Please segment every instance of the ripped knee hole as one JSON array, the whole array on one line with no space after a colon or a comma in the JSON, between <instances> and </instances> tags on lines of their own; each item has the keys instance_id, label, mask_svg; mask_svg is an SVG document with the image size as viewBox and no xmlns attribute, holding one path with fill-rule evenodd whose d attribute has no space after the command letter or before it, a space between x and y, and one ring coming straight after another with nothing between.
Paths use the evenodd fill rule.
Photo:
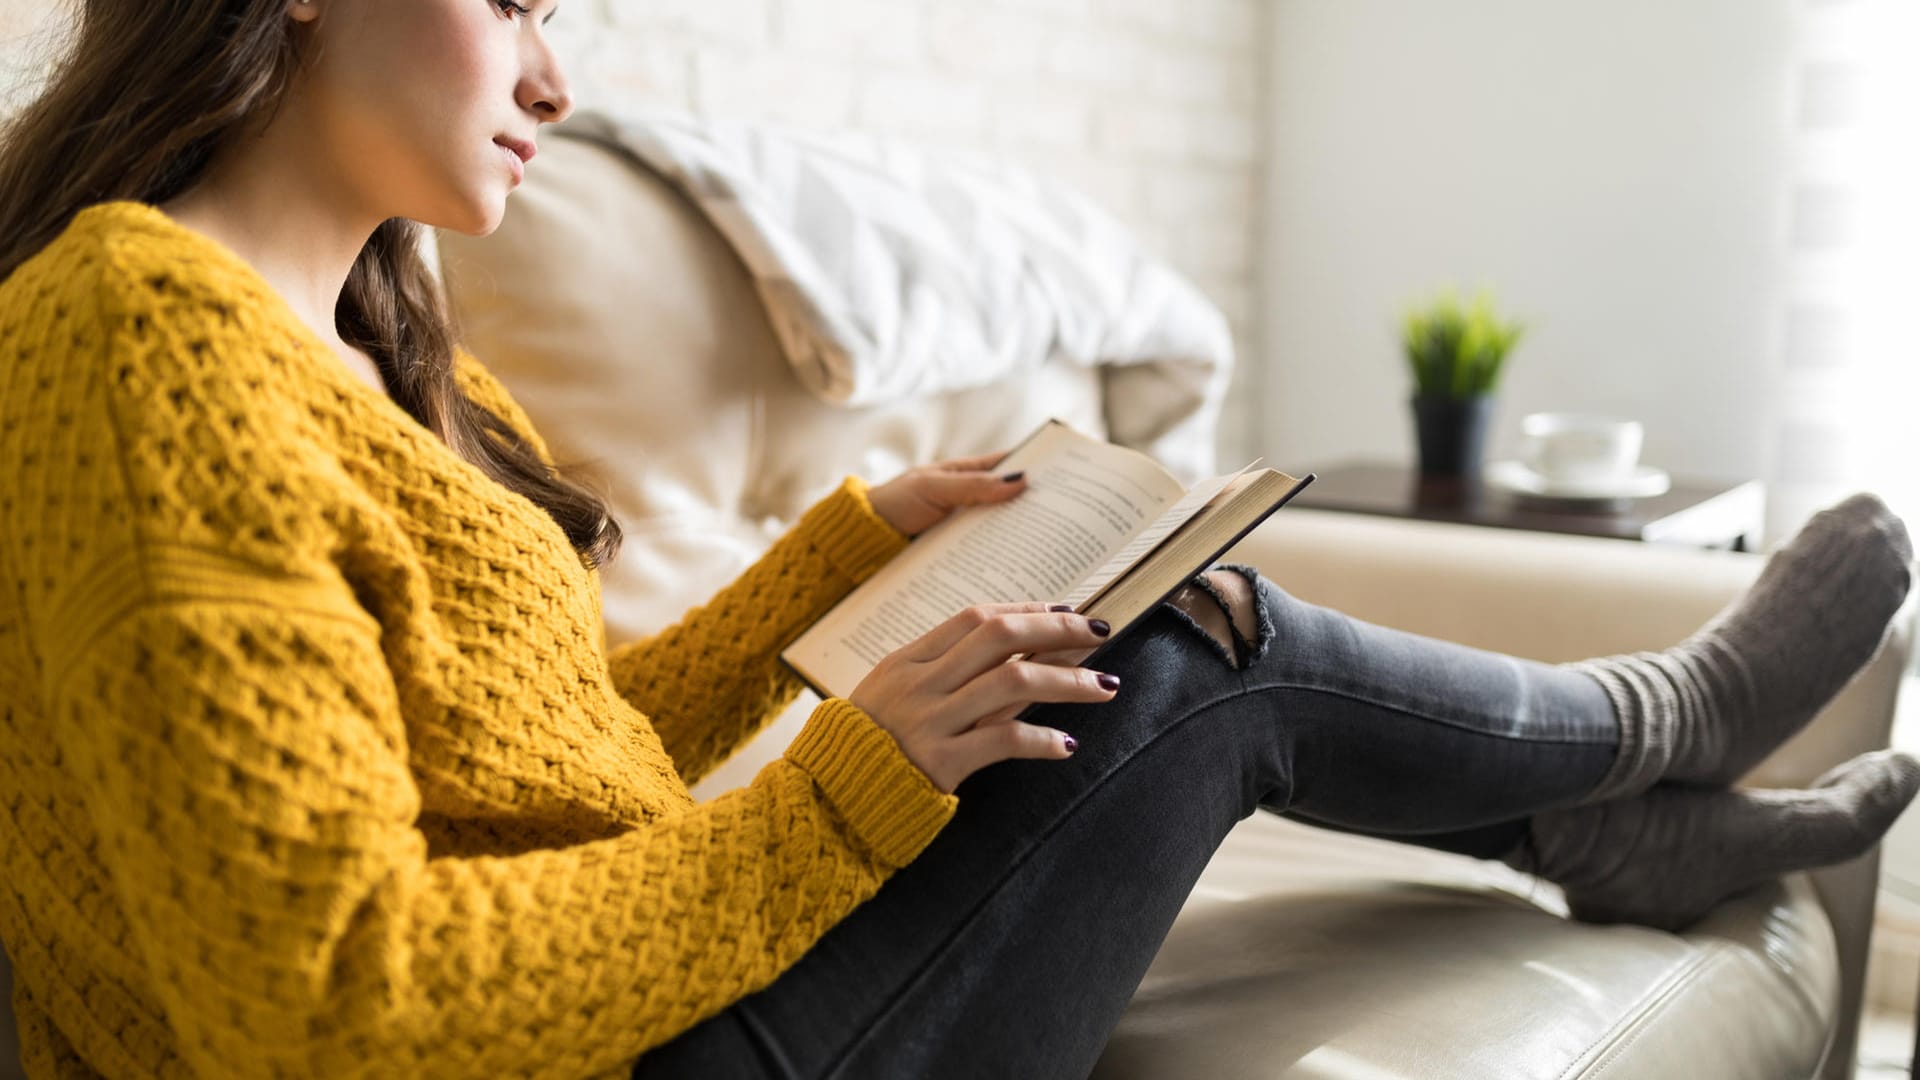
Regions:
<instances>
[{"instance_id":1,"label":"ripped knee hole","mask_svg":"<svg viewBox=\"0 0 1920 1080\"><path fill-rule=\"evenodd\" d=\"M1242 574L1228 570L1212 570L1197 576L1172 597L1176 606L1216 642L1223 657L1227 657L1236 669L1244 668L1254 650L1257 625L1252 586Z\"/></svg>"}]
</instances>

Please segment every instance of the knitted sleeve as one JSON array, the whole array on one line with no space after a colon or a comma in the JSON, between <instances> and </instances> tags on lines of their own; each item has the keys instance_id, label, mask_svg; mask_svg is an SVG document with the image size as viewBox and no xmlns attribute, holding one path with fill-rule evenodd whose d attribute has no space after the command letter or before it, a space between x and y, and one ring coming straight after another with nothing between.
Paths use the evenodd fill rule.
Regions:
<instances>
[{"instance_id":1,"label":"knitted sleeve","mask_svg":"<svg viewBox=\"0 0 1920 1080\"><path fill-rule=\"evenodd\" d=\"M782 648L907 545L908 539L872 510L864 480L848 474L837 489L816 503L740 577L664 631L611 650L609 664L614 686L652 723L686 784L694 785L781 713L806 685L778 658Z\"/></svg>"},{"instance_id":2,"label":"knitted sleeve","mask_svg":"<svg viewBox=\"0 0 1920 1080\"><path fill-rule=\"evenodd\" d=\"M414 823L422 802L407 765L407 731L381 649L380 629L343 582L293 580L212 554L156 546L139 576L87 582L79 593L114 611L49 654L50 702L60 753L78 782L136 946L182 1051L201 1075L579 1075L616 1067L770 982L937 834L958 804L906 765L889 737L844 701L823 703L790 748L746 786L610 839L504 857L431 857Z\"/></svg>"},{"instance_id":3,"label":"knitted sleeve","mask_svg":"<svg viewBox=\"0 0 1920 1080\"><path fill-rule=\"evenodd\" d=\"M849 474L838 488L816 504L741 577L665 630L610 652L609 671L617 691L649 719L686 785L698 783L783 711L805 686L778 658L779 650L908 544L908 539L873 511L863 479ZM552 461L546 444L508 390L474 357L462 349L456 352L458 378L469 396L520 432L544 459Z\"/></svg>"}]
</instances>

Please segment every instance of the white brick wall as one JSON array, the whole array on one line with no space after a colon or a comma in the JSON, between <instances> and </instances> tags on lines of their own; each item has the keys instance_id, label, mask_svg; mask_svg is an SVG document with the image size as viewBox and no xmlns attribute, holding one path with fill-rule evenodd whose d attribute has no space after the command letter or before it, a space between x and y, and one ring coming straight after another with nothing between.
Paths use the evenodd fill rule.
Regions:
<instances>
[{"instance_id":1,"label":"white brick wall","mask_svg":"<svg viewBox=\"0 0 1920 1080\"><path fill-rule=\"evenodd\" d=\"M1235 326L1242 360L1233 402L1259 401L1256 302L1260 273L1260 195L1266 160L1264 110L1269 0L566 0L551 29L582 102L646 100L676 104L705 114L829 128L851 127L909 139L1002 154L1074 184L1136 228L1149 249L1169 259L1225 310ZM39 76L31 45L57 40L62 8L49 0L0 0L0 111L23 104ZM1249 416L1229 414L1222 429L1222 467L1236 467L1252 456Z\"/></svg>"}]
</instances>

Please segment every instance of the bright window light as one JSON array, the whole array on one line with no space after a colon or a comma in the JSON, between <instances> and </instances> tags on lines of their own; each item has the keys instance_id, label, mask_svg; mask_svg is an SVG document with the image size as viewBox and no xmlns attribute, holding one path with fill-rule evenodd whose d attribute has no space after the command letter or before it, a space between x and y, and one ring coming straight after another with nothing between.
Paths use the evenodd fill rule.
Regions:
<instances>
[{"instance_id":1,"label":"bright window light","mask_svg":"<svg viewBox=\"0 0 1920 1080\"><path fill-rule=\"evenodd\" d=\"M1858 56L1858 123L1846 132L1847 146L1833 157L1838 180L1858 194L1855 241L1837 256L1836 293L1855 329L1853 356L1838 400L1846 414L1833 419L1850 429L1849 482L1879 492L1920 530L1920 62L1920 5L1908 0L1857 0L1835 7L1853 10L1844 32L1846 51Z\"/></svg>"}]
</instances>

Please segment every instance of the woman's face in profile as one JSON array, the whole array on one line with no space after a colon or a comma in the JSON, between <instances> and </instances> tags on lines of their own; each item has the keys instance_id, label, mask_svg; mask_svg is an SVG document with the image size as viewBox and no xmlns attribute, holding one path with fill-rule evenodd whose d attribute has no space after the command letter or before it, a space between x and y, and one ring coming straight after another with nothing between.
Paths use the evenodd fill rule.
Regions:
<instances>
[{"instance_id":1,"label":"woman's face in profile","mask_svg":"<svg viewBox=\"0 0 1920 1080\"><path fill-rule=\"evenodd\" d=\"M305 71L284 114L310 126L303 141L316 156L309 164L379 218L403 217L477 236L492 232L504 213L506 197L517 184L519 157L504 144L533 144L543 124L564 119L573 108L569 89L546 37L545 23L557 8L557 0L311 0L288 0L289 15L311 25Z\"/></svg>"}]
</instances>

